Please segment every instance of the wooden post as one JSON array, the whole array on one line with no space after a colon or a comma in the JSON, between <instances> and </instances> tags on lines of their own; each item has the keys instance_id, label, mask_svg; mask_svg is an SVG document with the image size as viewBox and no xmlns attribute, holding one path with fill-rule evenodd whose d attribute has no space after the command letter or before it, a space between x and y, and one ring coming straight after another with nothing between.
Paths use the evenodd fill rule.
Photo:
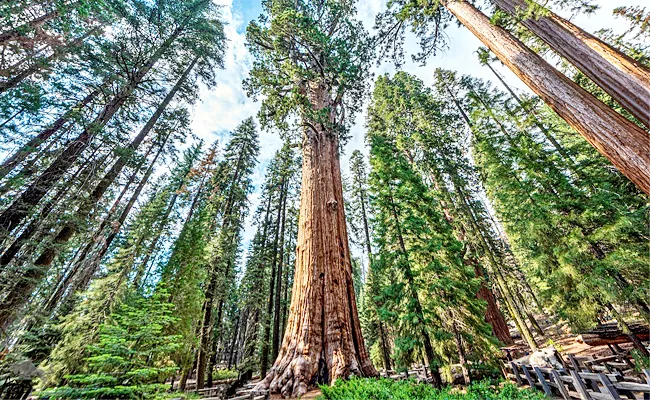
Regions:
<instances>
[{"instance_id":1,"label":"wooden post","mask_svg":"<svg viewBox=\"0 0 650 400\"><path fill-rule=\"evenodd\" d=\"M621 398L616 388L615 387L606 375L602 373L599 373L598 376L599 379L603 385L605 390L610 394L614 400L621 400Z\"/></svg>"},{"instance_id":2,"label":"wooden post","mask_svg":"<svg viewBox=\"0 0 650 400\"><path fill-rule=\"evenodd\" d=\"M531 388L534 389L536 388L535 382L533 378L528 370L527 366L523 365L522 364L522 368L528 382Z\"/></svg>"},{"instance_id":3,"label":"wooden post","mask_svg":"<svg viewBox=\"0 0 650 400\"><path fill-rule=\"evenodd\" d=\"M593 400L587 391L587 390L578 372L576 371L571 370L570 372L573 382L575 388L579 394L581 399L584 400Z\"/></svg>"},{"instance_id":4,"label":"wooden post","mask_svg":"<svg viewBox=\"0 0 650 400\"><path fill-rule=\"evenodd\" d=\"M568 357L571 364L576 372L580 372L581 370L580 366L578 362L573 354L568 354Z\"/></svg>"},{"instance_id":5,"label":"wooden post","mask_svg":"<svg viewBox=\"0 0 650 400\"><path fill-rule=\"evenodd\" d=\"M534 367L534 370L541 384L544 391L547 396L552 397L553 393L548 383L544 377L542 372L540 368L538 367Z\"/></svg>"},{"instance_id":6,"label":"wooden post","mask_svg":"<svg viewBox=\"0 0 650 400\"><path fill-rule=\"evenodd\" d=\"M559 374L555 369L551 369L551 375L556 384L557 384L558 390L562 396L564 400L571 400L571 398L564 384L564 383Z\"/></svg>"},{"instance_id":7,"label":"wooden post","mask_svg":"<svg viewBox=\"0 0 650 400\"><path fill-rule=\"evenodd\" d=\"M510 364L516 379L517 386L522 386L523 384L521 377L519 374L518 367L515 363L511 361Z\"/></svg>"}]
</instances>

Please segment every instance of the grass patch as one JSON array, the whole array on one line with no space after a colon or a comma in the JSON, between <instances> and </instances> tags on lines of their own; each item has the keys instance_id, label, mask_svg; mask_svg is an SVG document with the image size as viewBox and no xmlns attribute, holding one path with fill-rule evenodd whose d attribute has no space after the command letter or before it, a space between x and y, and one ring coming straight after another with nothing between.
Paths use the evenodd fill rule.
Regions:
<instances>
[{"instance_id":1,"label":"grass patch","mask_svg":"<svg viewBox=\"0 0 650 400\"><path fill-rule=\"evenodd\" d=\"M521 389L510 383L501 383L494 385L487 381L476 382L463 391L458 390L450 387L438 390L427 384L418 383L412 380L396 381L384 378L379 379L363 378L352 378L344 381L340 380L333 386L321 386L322 395L318 400L458 400L538 400L547 399L544 394L526 389Z\"/></svg>"}]
</instances>

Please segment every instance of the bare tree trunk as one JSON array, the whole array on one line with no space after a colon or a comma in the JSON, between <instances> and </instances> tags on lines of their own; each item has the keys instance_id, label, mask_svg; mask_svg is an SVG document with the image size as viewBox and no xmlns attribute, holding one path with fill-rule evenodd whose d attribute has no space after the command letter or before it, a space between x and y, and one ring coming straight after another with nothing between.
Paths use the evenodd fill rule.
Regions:
<instances>
[{"instance_id":1,"label":"bare tree trunk","mask_svg":"<svg viewBox=\"0 0 650 400\"><path fill-rule=\"evenodd\" d=\"M568 21L547 10L544 14L522 19L521 23L529 29L560 55L565 58L599 86L647 127L650 128L650 70L642 64ZM513 15L527 12L528 4L523 0L492 0L496 6Z\"/></svg>"},{"instance_id":2,"label":"bare tree trunk","mask_svg":"<svg viewBox=\"0 0 650 400\"><path fill-rule=\"evenodd\" d=\"M284 256L284 247L285 225L287 193L284 194L284 199L281 205L282 213L280 224L280 235L278 247L279 257L278 255L277 272L277 284L275 292L275 304L273 330L272 357L274 361L278 354L280 342L281 301L282 293L283 272ZM288 192L288 185L286 185L285 192Z\"/></svg>"},{"instance_id":3,"label":"bare tree trunk","mask_svg":"<svg viewBox=\"0 0 650 400\"><path fill-rule=\"evenodd\" d=\"M271 273L269 285L269 297L267 305L267 311L264 320L264 326L263 324L264 333L261 353L260 368L262 377L267 374L268 362L269 343L271 339L271 332L270 321L274 303L275 283L276 279L280 279L280 276L276 277L277 273L277 262L278 244L280 232L282 207L284 201L285 189L285 177L283 174L280 186L278 209L276 219L276 221L273 247L273 256L271 264Z\"/></svg>"},{"instance_id":4,"label":"bare tree trunk","mask_svg":"<svg viewBox=\"0 0 650 400\"><path fill-rule=\"evenodd\" d=\"M31 139L5 160L0 167L0 179L2 179L39 147L42 143L46 141L62 128L73 116L80 109L86 106L101 92L100 89L96 89L89 94L68 111L61 116L48 127Z\"/></svg>"},{"instance_id":5,"label":"bare tree trunk","mask_svg":"<svg viewBox=\"0 0 650 400\"><path fill-rule=\"evenodd\" d=\"M361 332L356 305L343 202L337 132L329 131L318 122L312 121L303 133L303 157L301 201L294 286L289 317L282 346L274 365L258 387L270 388L271 392L297 397L306 393L311 382L330 383L353 374L364 376L377 376L376 372L370 361ZM326 85L310 83L306 91L314 108L320 110L331 106L332 102ZM335 116L331 110L330 123L335 123Z\"/></svg>"},{"instance_id":6,"label":"bare tree trunk","mask_svg":"<svg viewBox=\"0 0 650 400\"><path fill-rule=\"evenodd\" d=\"M452 321L452 329L459 359L459 363L460 363L464 381L465 385L469 385L471 382L468 368L467 367L467 363L465 351L460 332L458 329L456 322L452 314L449 319Z\"/></svg>"},{"instance_id":7,"label":"bare tree trunk","mask_svg":"<svg viewBox=\"0 0 650 400\"><path fill-rule=\"evenodd\" d=\"M605 105L551 66L539 56L529 49L505 30L491 24L489 18L465 0L456 1L444 0L443 4L464 25L487 46L493 51L495 55L538 95L561 117L578 132L644 192L650 195L650 135Z\"/></svg>"}]
</instances>

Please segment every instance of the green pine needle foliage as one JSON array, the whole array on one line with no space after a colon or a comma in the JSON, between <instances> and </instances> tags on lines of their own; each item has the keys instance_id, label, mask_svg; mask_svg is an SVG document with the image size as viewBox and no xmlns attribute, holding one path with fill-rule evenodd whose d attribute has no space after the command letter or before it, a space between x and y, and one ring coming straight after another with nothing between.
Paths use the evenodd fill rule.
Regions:
<instances>
[{"instance_id":1,"label":"green pine needle foliage","mask_svg":"<svg viewBox=\"0 0 650 400\"><path fill-rule=\"evenodd\" d=\"M89 355L84 361L85 367L82 373L66 376L66 385L44 391L40 394L41 398L57 399L102 398L138 399L155 398L156 394L169 388L164 381L177 371L177 367L168 356L178 345L178 335L164 335L165 328L175 321L172 312L172 305L164 300L170 296L166 291L160 290L150 297L133 294L126 299L107 322L100 325L98 342L87 347Z\"/></svg>"},{"instance_id":2,"label":"green pine needle foliage","mask_svg":"<svg viewBox=\"0 0 650 400\"><path fill-rule=\"evenodd\" d=\"M439 390L428 384L417 383L413 380L397 381L386 379L354 379L339 381L333 386L321 386L322 396L318 399L325 400L410 400L515 400L541 400L546 398L543 394L527 389L520 389L510 383L494 386L488 381L481 381L470 386L464 391L456 391L450 387Z\"/></svg>"}]
</instances>

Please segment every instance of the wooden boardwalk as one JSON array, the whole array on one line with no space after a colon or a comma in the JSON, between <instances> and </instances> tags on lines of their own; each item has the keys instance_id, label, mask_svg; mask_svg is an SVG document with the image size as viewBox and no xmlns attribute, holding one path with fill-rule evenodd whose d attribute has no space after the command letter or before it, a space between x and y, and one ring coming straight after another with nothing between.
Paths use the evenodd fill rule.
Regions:
<instances>
[{"instance_id":1,"label":"wooden boardwalk","mask_svg":"<svg viewBox=\"0 0 650 400\"><path fill-rule=\"evenodd\" d=\"M567 361L560 356L560 360L564 367L560 369L533 367L511 361L507 362L504 372L505 377L520 386L526 386L543 391L548 397L568 400L576 399L587 400L619 400L623 399L650 400L650 370L644 370L642 374L635 372L633 362L624 356L616 355L601 358L581 357L580 358L569 355Z\"/></svg>"}]
</instances>

